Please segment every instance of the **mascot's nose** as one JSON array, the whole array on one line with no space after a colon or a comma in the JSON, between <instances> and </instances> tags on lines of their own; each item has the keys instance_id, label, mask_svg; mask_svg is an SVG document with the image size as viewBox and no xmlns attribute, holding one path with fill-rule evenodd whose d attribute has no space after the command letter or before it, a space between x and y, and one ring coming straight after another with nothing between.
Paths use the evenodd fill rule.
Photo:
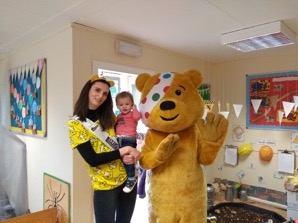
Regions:
<instances>
[{"instance_id":1,"label":"mascot's nose","mask_svg":"<svg viewBox=\"0 0 298 223\"><path fill-rule=\"evenodd\" d=\"M172 101L165 101L160 104L160 109L163 110L170 110L175 108L175 103Z\"/></svg>"}]
</instances>

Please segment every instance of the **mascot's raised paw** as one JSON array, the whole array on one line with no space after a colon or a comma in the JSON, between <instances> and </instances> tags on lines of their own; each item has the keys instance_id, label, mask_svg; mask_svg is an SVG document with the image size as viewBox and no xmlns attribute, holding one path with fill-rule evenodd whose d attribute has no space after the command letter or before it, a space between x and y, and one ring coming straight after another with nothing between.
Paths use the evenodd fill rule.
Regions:
<instances>
[{"instance_id":1,"label":"mascot's raised paw","mask_svg":"<svg viewBox=\"0 0 298 223\"><path fill-rule=\"evenodd\" d=\"M220 114L216 115L212 112L208 112L208 113L205 120L201 119L199 119L198 124L199 129L203 140L220 144L221 146L223 142L224 142L228 128L228 121L224 116Z\"/></svg>"}]
</instances>

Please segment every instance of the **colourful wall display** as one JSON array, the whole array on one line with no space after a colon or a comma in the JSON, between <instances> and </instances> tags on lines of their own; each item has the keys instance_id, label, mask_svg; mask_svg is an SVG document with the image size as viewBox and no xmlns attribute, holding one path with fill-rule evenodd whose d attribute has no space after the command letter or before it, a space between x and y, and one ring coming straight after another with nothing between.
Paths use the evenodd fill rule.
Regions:
<instances>
[{"instance_id":1,"label":"colourful wall display","mask_svg":"<svg viewBox=\"0 0 298 223\"><path fill-rule=\"evenodd\" d=\"M297 107L298 103L297 101L298 91L298 71L288 71L286 72L270 73L266 74L252 75L246 75L246 106L247 110L246 123L247 128L271 129L284 130L293 130L298 128L298 111ZM253 101L259 101L259 105L256 111L252 102ZM291 106L287 113L285 108L289 108L288 106Z\"/></svg>"},{"instance_id":2,"label":"colourful wall display","mask_svg":"<svg viewBox=\"0 0 298 223\"><path fill-rule=\"evenodd\" d=\"M17 67L9 70L10 98L10 130L15 132L30 135L46 137L46 88L46 58L41 58L34 62Z\"/></svg>"}]
</instances>

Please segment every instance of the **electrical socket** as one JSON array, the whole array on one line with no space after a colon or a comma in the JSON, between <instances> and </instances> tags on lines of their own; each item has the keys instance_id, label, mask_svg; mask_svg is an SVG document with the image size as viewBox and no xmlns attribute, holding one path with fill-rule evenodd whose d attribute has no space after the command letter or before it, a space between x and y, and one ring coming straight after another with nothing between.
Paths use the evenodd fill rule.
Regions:
<instances>
[{"instance_id":1,"label":"electrical socket","mask_svg":"<svg viewBox=\"0 0 298 223\"><path fill-rule=\"evenodd\" d=\"M223 167L224 166L221 165L217 166L217 169L220 171L224 170L223 169Z\"/></svg>"}]
</instances>

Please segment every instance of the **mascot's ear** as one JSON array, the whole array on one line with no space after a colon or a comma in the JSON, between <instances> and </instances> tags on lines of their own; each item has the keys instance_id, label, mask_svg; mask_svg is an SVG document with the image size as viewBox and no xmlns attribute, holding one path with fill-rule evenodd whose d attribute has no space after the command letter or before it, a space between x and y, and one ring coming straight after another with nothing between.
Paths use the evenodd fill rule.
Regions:
<instances>
[{"instance_id":1,"label":"mascot's ear","mask_svg":"<svg viewBox=\"0 0 298 223\"><path fill-rule=\"evenodd\" d=\"M150 79L151 75L147 73L142 73L138 75L135 82L136 87L139 92L142 92L145 85L148 79Z\"/></svg>"},{"instance_id":2,"label":"mascot's ear","mask_svg":"<svg viewBox=\"0 0 298 223\"><path fill-rule=\"evenodd\" d=\"M202 83L202 76L200 72L196 70L192 69L191 69L187 71L183 74L187 75L190 80L191 80L195 87L199 87Z\"/></svg>"}]
</instances>

